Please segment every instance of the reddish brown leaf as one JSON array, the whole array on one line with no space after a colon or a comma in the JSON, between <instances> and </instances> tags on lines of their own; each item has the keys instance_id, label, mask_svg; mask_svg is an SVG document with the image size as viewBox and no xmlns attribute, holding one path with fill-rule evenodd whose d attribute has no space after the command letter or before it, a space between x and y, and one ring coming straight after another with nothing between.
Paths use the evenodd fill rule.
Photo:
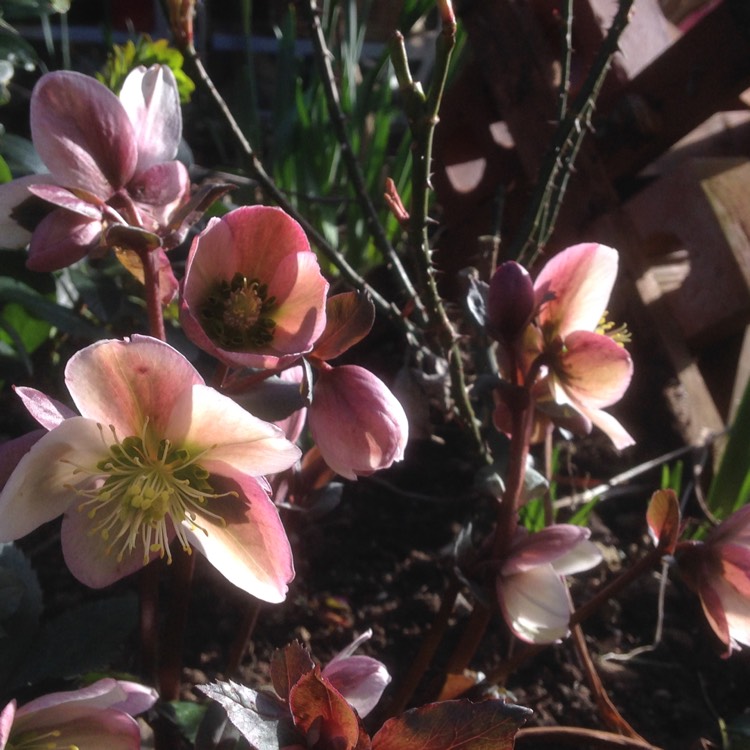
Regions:
<instances>
[{"instance_id":1,"label":"reddish brown leaf","mask_svg":"<svg viewBox=\"0 0 750 750\"><path fill-rule=\"evenodd\" d=\"M306 737L310 747L331 748L338 750L371 750L370 738L362 727L361 721L353 709L316 667L313 671L303 676L290 690L289 702L295 724L300 732Z\"/></svg>"},{"instance_id":2,"label":"reddish brown leaf","mask_svg":"<svg viewBox=\"0 0 750 750\"><path fill-rule=\"evenodd\" d=\"M374 321L375 311L374 305L367 294L356 292L346 292L329 297L326 306L326 327L323 333L317 341L311 355L325 361L334 359L365 337L370 330Z\"/></svg>"},{"instance_id":3,"label":"reddish brown leaf","mask_svg":"<svg viewBox=\"0 0 750 750\"><path fill-rule=\"evenodd\" d=\"M675 492L670 489L657 491L653 494L648 507L646 516L649 529L659 548L667 554L673 554L678 539L680 528L680 517L679 504Z\"/></svg>"},{"instance_id":4,"label":"reddish brown leaf","mask_svg":"<svg viewBox=\"0 0 750 750\"><path fill-rule=\"evenodd\" d=\"M499 700L491 700L475 703L465 700L456 700L429 704L406 712L386 722L373 738L372 750L513 750L515 734L531 713L530 709L505 703Z\"/></svg>"},{"instance_id":5,"label":"reddish brown leaf","mask_svg":"<svg viewBox=\"0 0 750 750\"><path fill-rule=\"evenodd\" d=\"M307 673L313 671L314 663L310 654L299 642L294 641L282 649L277 649L272 656L270 665L271 681L276 692L283 700L288 700L291 688Z\"/></svg>"}]
</instances>

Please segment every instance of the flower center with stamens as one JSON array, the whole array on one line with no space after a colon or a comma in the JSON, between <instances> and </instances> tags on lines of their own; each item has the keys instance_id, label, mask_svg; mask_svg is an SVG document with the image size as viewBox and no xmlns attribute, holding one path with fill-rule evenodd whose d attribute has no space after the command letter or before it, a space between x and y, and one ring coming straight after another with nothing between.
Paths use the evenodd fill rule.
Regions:
<instances>
[{"instance_id":1,"label":"flower center with stamens","mask_svg":"<svg viewBox=\"0 0 750 750\"><path fill-rule=\"evenodd\" d=\"M606 310L596 328L595 332L607 336L621 346L632 341L632 336L628 330L626 324L622 324L616 327L614 322L607 319L607 314Z\"/></svg>"},{"instance_id":2,"label":"flower center with stamens","mask_svg":"<svg viewBox=\"0 0 750 750\"><path fill-rule=\"evenodd\" d=\"M97 487L89 489L76 488L76 492L87 498L77 506L79 512L86 512L91 522L89 534L99 536L105 543L106 554L116 553L118 561L138 549L142 551L144 565L148 563L151 554L156 553L171 563L172 558L169 546L170 537L174 534L185 552L192 552L185 530L207 530L198 522L198 515L210 517L223 524L221 517L206 511L207 500L236 493L216 494L208 480L209 473L195 461L201 456L191 456L188 450L172 446L169 440L161 440L156 449L149 449L144 438L132 436L109 446L109 456L96 464L96 471L78 468L96 479Z\"/></svg>"},{"instance_id":3,"label":"flower center with stamens","mask_svg":"<svg viewBox=\"0 0 750 750\"><path fill-rule=\"evenodd\" d=\"M52 730L46 730L25 732L16 737L12 737L10 741L6 746L6 750L79 750L78 746L72 745L68 742L59 745L57 741L61 738L62 734L60 730L54 729Z\"/></svg>"},{"instance_id":4,"label":"flower center with stamens","mask_svg":"<svg viewBox=\"0 0 750 750\"><path fill-rule=\"evenodd\" d=\"M268 297L268 286L255 279L249 279L237 272L230 282L222 281L208 294L198 311L199 318L208 336L222 348L233 351L249 351L268 345L273 339L275 322L269 315L275 304L275 297Z\"/></svg>"}]
</instances>

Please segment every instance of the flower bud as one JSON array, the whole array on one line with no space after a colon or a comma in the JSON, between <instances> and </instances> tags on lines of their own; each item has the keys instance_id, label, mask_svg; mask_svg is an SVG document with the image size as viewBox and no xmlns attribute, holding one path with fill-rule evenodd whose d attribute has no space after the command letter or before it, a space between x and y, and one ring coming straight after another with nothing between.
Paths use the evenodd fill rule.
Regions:
<instances>
[{"instance_id":1,"label":"flower bud","mask_svg":"<svg viewBox=\"0 0 750 750\"><path fill-rule=\"evenodd\" d=\"M401 405L381 380L364 368L354 365L323 368L314 387L313 398L308 414L311 433L326 463L341 476L351 479L369 475L402 459L408 436L408 424L406 415Z\"/></svg>"},{"instance_id":2,"label":"flower bud","mask_svg":"<svg viewBox=\"0 0 750 750\"><path fill-rule=\"evenodd\" d=\"M526 269L515 261L507 261L499 266L490 281L488 295L487 318L488 331L494 338L508 340L516 338L529 322L534 310L534 290L532 281Z\"/></svg>"}]
</instances>

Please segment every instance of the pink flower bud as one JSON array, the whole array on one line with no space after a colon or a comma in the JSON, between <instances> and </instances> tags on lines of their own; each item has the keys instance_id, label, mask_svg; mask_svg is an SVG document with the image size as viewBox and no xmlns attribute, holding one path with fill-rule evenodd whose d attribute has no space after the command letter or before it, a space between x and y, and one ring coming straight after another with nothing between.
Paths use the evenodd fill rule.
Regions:
<instances>
[{"instance_id":1,"label":"pink flower bud","mask_svg":"<svg viewBox=\"0 0 750 750\"><path fill-rule=\"evenodd\" d=\"M322 369L314 388L313 397L308 416L312 435L326 463L341 476L351 479L369 475L402 459L408 436L408 424L406 415L401 405L380 379L365 369L354 365Z\"/></svg>"},{"instance_id":2,"label":"pink flower bud","mask_svg":"<svg viewBox=\"0 0 750 750\"><path fill-rule=\"evenodd\" d=\"M520 334L531 318L534 307L534 289L530 276L524 267L514 261L508 261L499 266L490 281L487 307L488 329L492 336L508 340L513 339Z\"/></svg>"}]
</instances>

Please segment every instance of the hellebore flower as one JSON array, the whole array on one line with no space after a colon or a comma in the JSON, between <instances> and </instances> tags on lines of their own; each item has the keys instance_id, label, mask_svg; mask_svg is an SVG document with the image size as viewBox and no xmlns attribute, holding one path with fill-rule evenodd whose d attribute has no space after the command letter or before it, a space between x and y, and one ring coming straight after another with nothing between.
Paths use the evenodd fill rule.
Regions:
<instances>
[{"instance_id":1,"label":"hellebore flower","mask_svg":"<svg viewBox=\"0 0 750 750\"><path fill-rule=\"evenodd\" d=\"M540 355L544 355L546 367L542 369L543 378L534 390L538 408L544 411L548 401L553 415L559 407L569 407L582 417L584 430L590 431L592 423L603 430L619 450L635 442L616 419L602 410L620 400L630 382L633 369L631 357L621 344L625 338L621 330L613 330L610 323L602 323L606 306L617 274L618 256L614 249L597 243L584 243L570 247L556 255L544 266L534 284L535 300L537 311L536 326L529 326L524 337L524 357L529 364Z\"/></svg>"},{"instance_id":2,"label":"hellebore flower","mask_svg":"<svg viewBox=\"0 0 750 750\"><path fill-rule=\"evenodd\" d=\"M160 557L171 561L170 543L176 542L188 554L195 546L228 580L252 595L270 602L282 601L294 572L289 542L262 475L283 470L296 462L300 453L275 426L258 419L207 385L182 355L164 342L140 335L128 340L99 341L72 356L64 371L68 390L81 415L55 418L55 404L30 388L22 394L30 412L50 430L31 447L13 472L0 495L0 540L15 540L62 513L62 547L67 566L80 581L92 587L103 587Z\"/></svg>"},{"instance_id":3,"label":"hellebore flower","mask_svg":"<svg viewBox=\"0 0 750 750\"><path fill-rule=\"evenodd\" d=\"M408 438L408 421L402 406L380 379L362 367L351 365L333 367L322 362L318 379L314 385L312 402L308 410L308 421L312 436L323 458L330 468L345 478L355 479L359 476L367 476L402 459Z\"/></svg>"},{"instance_id":4,"label":"hellebore flower","mask_svg":"<svg viewBox=\"0 0 750 750\"><path fill-rule=\"evenodd\" d=\"M186 333L196 345L229 365L270 369L292 361L310 350L325 327L325 306L328 284L322 276L317 260L301 227L281 209L262 206L237 208L222 217L212 219L206 228L194 241L189 254L184 283L181 320Z\"/></svg>"},{"instance_id":5,"label":"hellebore flower","mask_svg":"<svg viewBox=\"0 0 750 750\"><path fill-rule=\"evenodd\" d=\"M601 555L595 545L587 539L591 532L585 528L567 524L556 524L530 534L520 527L507 557L503 560L496 579L496 592L504 618L515 635L526 642L543 644L557 641L569 633L570 603L567 588L562 576L590 569L601 561Z\"/></svg>"},{"instance_id":6,"label":"hellebore flower","mask_svg":"<svg viewBox=\"0 0 750 750\"><path fill-rule=\"evenodd\" d=\"M15 242L26 242L28 234L19 230L15 218L22 220L24 200L34 195L56 207L34 228L30 243L28 265L32 270L55 271L87 256L100 257L111 243L107 238L108 228L124 225L158 235L176 208L187 199L190 185L186 167L175 159L181 136L181 114L176 83L168 66L134 69L125 80L119 98L97 80L75 72L61 71L44 74L33 89L30 108L32 142L50 174L25 176L0 187L0 225Z\"/></svg>"},{"instance_id":7,"label":"hellebore flower","mask_svg":"<svg viewBox=\"0 0 750 750\"><path fill-rule=\"evenodd\" d=\"M82 689L55 693L40 697L18 708L13 700L0 713L0 750L7 748L77 748L81 750L99 750L105 746L109 750L138 750L141 744L139 727L133 716L146 710L157 700L156 691L134 683L105 678Z\"/></svg>"},{"instance_id":8,"label":"hellebore flower","mask_svg":"<svg viewBox=\"0 0 750 750\"><path fill-rule=\"evenodd\" d=\"M726 656L741 645L750 646L750 504L735 512L708 533L704 542L696 541L684 541L677 544L675 556L682 578L699 596L705 614L710 625L727 649Z\"/></svg>"},{"instance_id":9,"label":"hellebore flower","mask_svg":"<svg viewBox=\"0 0 750 750\"><path fill-rule=\"evenodd\" d=\"M357 648L372 636L372 631L368 629L348 646L340 652L323 668L321 673L357 712L362 719L373 710L392 678L383 663L371 657L362 655L353 655Z\"/></svg>"}]
</instances>

